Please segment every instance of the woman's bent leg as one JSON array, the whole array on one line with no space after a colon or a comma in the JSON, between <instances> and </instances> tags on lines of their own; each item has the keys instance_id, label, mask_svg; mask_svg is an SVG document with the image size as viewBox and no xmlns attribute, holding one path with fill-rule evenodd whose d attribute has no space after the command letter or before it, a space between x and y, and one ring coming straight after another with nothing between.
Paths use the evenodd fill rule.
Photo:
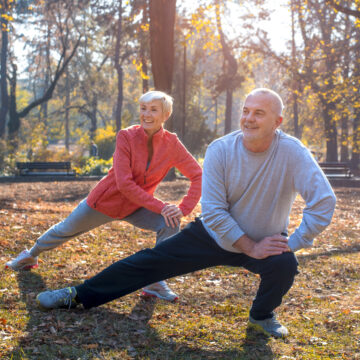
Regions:
<instances>
[{"instance_id":1,"label":"woman's bent leg","mask_svg":"<svg viewBox=\"0 0 360 360\"><path fill-rule=\"evenodd\" d=\"M150 230L156 232L156 244L157 244L165 240L169 237L179 232L179 226L173 227L167 226L165 222L164 217L160 214L155 213L145 208L140 208L133 213L126 217L121 220L126 221L131 224L142 229Z\"/></svg>"},{"instance_id":2,"label":"woman's bent leg","mask_svg":"<svg viewBox=\"0 0 360 360\"><path fill-rule=\"evenodd\" d=\"M95 210L88 206L84 198L66 219L54 225L38 238L34 246L30 250L30 254L34 257L38 256L41 252L53 249L59 246L65 242L90 230L113 220L112 218Z\"/></svg>"},{"instance_id":3,"label":"woman's bent leg","mask_svg":"<svg viewBox=\"0 0 360 360\"><path fill-rule=\"evenodd\" d=\"M156 245L163 241L175 234L179 232L179 226L173 227L167 226L165 222L164 217L160 214L155 213L145 208L141 208L136 211L122 220L126 221L137 227L144 229L149 230L156 232ZM147 286L143 289L143 296L153 297L157 297L169 301L174 301L178 299L178 295L169 288L165 281L159 281L161 282L154 283Z\"/></svg>"}]
</instances>

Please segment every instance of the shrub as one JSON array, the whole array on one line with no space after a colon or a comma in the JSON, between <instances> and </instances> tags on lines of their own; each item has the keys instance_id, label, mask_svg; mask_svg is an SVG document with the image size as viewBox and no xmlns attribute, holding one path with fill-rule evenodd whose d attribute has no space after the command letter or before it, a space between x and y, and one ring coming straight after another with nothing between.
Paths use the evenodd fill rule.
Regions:
<instances>
[{"instance_id":1,"label":"shrub","mask_svg":"<svg viewBox=\"0 0 360 360\"><path fill-rule=\"evenodd\" d=\"M116 139L116 132L112 125L107 125L106 128L101 128L96 130L96 135L94 140L98 148L98 155L100 159L104 159L107 160L111 158L112 158L115 149Z\"/></svg>"},{"instance_id":2,"label":"shrub","mask_svg":"<svg viewBox=\"0 0 360 360\"><path fill-rule=\"evenodd\" d=\"M108 160L92 158L88 158L84 166L80 167L74 167L75 172L76 171L77 175L106 175L111 167L112 167L112 157Z\"/></svg>"}]
</instances>

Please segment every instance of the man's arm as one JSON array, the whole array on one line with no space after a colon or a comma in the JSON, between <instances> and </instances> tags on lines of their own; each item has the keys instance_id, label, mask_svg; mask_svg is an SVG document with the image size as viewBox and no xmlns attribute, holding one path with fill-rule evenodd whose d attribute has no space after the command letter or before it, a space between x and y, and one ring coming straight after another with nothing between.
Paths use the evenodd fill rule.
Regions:
<instances>
[{"instance_id":1,"label":"man's arm","mask_svg":"<svg viewBox=\"0 0 360 360\"><path fill-rule=\"evenodd\" d=\"M231 215L229 211L229 205L227 201L227 195L225 169L226 165L223 150L219 143L212 143L206 151L203 168L202 189L201 205L203 221L210 230L214 232L221 241L226 242L231 246L241 237L245 234L233 217Z\"/></svg>"},{"instance_id":2,"label":"man's arm","mask_svg":"<svg viewBox=\"0 0 360 360\"><path fill-rule=\"evenodd\" d=\"M263 259L275 255L279 255L285 252L291 251L287 244L289 239L281 235L275 235L266 237L259 242L256 242L248 237L247 235L242 235L233 245L233 247L239 250L243 253L253 258L258 259Z\"/></svg>"},{"instance_id":3,"label":"man's arm","mask_svg":"<svg viewBox=\"0 0 360 360\"><path fill-rule=\"evenodd\" d=\"M301 158L294 159L296 164L294 174L294 181L295 189L300 193L306 204L306 206L303 211L303 217L299 226L289 238L289 247L294 251L312 246L314 238L330 224L335 207L336 201L335 195L326 177L308 150L305 147Z\"/></svg>"}]
</instances>

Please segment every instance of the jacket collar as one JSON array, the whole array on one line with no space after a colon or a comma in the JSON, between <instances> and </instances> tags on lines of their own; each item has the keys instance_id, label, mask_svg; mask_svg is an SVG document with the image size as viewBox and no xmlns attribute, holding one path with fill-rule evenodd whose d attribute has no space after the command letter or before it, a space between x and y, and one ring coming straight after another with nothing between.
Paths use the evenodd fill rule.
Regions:
<instances>
[{"instance_id":1,"label":"jacket collar","mask_svg":"<svg viewBox=\"0 0 360 360\"><path fill-rule=\"evenodd\" d=\"M165 130L162 126L153 136L153 141L159 139L160 139L164 136L165 132ZM144 129L140 124L139 126L139 130L147 140L148 137L148 134L147 134Z\"/></svg>"}]
</instances>

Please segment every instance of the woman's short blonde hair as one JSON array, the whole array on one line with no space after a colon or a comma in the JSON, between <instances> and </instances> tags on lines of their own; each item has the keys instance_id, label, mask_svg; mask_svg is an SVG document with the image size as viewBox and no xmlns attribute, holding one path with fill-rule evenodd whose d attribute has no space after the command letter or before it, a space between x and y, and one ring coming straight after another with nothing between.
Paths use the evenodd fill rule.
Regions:
<instances>
[{"instance_id":1,"label":"woman's short blonde hair","mask_svg":"<svg viewBox=\"0 0 360 360\"><path fill-rule=\"evenodd\" d=\"M148 103L155 100L160 100L162 104L162 107L163 113L168 113L169 115L167 116L170 116L173 110L173 98L169 95L161 91L148 91L141 96L139 100L139 103Z\"/></svg>"}]
</instances>

